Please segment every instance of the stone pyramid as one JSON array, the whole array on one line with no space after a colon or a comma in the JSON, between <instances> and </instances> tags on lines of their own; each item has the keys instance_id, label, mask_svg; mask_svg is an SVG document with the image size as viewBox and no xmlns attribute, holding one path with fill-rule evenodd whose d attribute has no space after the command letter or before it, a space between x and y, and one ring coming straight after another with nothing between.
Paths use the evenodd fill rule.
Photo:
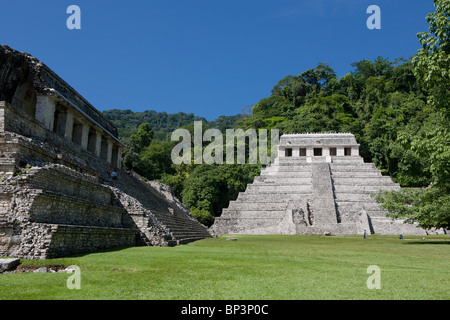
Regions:
<instances>
[{"instance_id":1,"label":"stone pyramid","mask_svg":"<svg viewBox=\"0 0 450 320\"><path fill-rule=\"evenodd\" d=\"M416 225L403 223L404 221L390 219L385 216L385 212L375 200L374 195L381 190L396 190L401 187L392 181L389 176L383 176L373 163L365 163L359 152L359 146L353 134L345 133L337 134L299 134L283 135L280 139L277 157L271 165L263 169L260 176L255 178L254 182L248 185L245 192L241 192L236 200L230 203L228 208L224 209L221 216L217 218L211 229L215 234L284 234L353 235L366 233L387 234L403 234L426 235L425 231Z\"/></svg>"}]
</instances>

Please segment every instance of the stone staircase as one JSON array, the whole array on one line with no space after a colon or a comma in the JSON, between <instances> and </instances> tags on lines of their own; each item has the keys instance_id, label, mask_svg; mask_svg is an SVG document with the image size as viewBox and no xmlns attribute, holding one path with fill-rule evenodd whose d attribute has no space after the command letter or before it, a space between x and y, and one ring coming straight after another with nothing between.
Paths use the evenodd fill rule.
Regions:
<instances>
[{"instance_id":1,"label":"stone staircase","mask_svg":"<svg viewBox=\"0 0 450 320\"><path fill-rule=\"evenodd\" d=\"M240 193L237 199L229 204L211 228L214 233L221 234L362 234L364 230L371 233L388 234L425 234L425 231L414 225L405 224L385 217L385 212L376 201L374 195L383 190L397 190L401 187L386 176L382 176L380 171L371 163L365 163L360 156L332 157L330 163L318 156L309 161L304 157L278 157L273 164L263 169L260 176L255 178L254 182L248 186L245 192Z\"/></svg>"},{"instance_id":2,"label":"stone staircase","mask_svg":"<svg viewBox=\"0 0 450 320\"><path fill-rule=\"evenodd\" d=\"M212 237L206 227L193 218L186 207L179 202L172 194L168 187L154 182L145 182L139 175L135 174L131 177L123 171L118 171L118 180L109 180L104 182L112 187L116 194L120 192L118 196L122 206L128 213L130 217L140 230L142 236L145 243L151 245L167 245L171 246L179 244L183 244L205 238Z\"/></svg>"},{"instance_id":3,"label":"stone staircase","mask_svg":"<svg viewBox=\"0 0 450 320\"><path fill-rule=\"evenodd\" d=\"M31 259L51 258L84 252L91 252L116 246L124 246L135 245L137 232L135 228L128 228L123 226L124 209L113 204L111 189L98 183L97 178L83 174L61 165L54 164L44 166L28 168L18 175L5 174L5 178L0 183L0 255L11 255Z\"/></svg>"},{"instance_id":4,"label":"stone staircase","mask_svg":"<svg viewBox=\"0 0 450 320\"><path fill-rule=\"evenodd\" d=\"M391 191L400 189L400 186L392 181L389 176L382 176L380 171L371 163L337 162L330 164L332 175L336 205L338 213L341 217L342 222L348 221L355 214L364 210L370 217L385 217L385 211L381 209L379 204L374 199L374 195L381 190Z\"/></svg>"}]
</instances>

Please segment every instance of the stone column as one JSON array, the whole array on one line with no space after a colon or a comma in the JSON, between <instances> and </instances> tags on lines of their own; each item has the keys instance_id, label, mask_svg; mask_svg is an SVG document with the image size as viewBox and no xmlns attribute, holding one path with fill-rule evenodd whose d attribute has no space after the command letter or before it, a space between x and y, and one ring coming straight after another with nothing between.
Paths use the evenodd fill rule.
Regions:
<instances>
[{"instance_id":1,"label":"stone column","mask_svg":"<svg viewBox=\"0 0 450 320\"><path fill-rule=\"evenodd\" d=\"M68 111L66 115L65 132L65 137L67 140L72 141L73 128L74 124L74 118L72 114Z\"/></svg>"},{"instance_id":2,"label":"stone column","mask_svg":"<svg viewBox=\"0 0 450 320\"><path fill-rule=\"evenodd\" d=\"M10 105L5 102L6 101L0 101L0 132L4 132L5 130L5 113L8 113L6 112L5 111L5 107Z\"/></svg>"},{"instance_id":3,"label":"stone column","mask_svg":"<svg viewBox=\"0 0 450 320\"><path fill-rule=\"evenodd\" d=\"M327 163L331 163L330 148L328 147L323 147L322 150L322 156L326 156L325 157Z\"/></svg>"},{"instance_id":4,"label":"stone column","mask_svg":"<svg viewBox=\"0 0 450 320\"><path fill-rule=\"evenodd\" d=\"M95 153L97 157L100 157L101 153L101 147L102 137L102 133L97 131L96 134L95 152Z\"/></svg>"},{"instance_id":5,"label":"stone column","mask_svg":"<svg viewBox=\"0 0 450 320\"><path fill-rule=\"evenodd\" d=\"M278 150L278 157L285 157L285 148L283 147L279 147Z\"/></svg>"},{"instance_id":6,"label":"stone column","mask_svg":"<svg viewBox=\"0 0 450 320\"><path fill-rule=\"evenodd\" d=\"M87 150L88 149L89 131L90 127L88 124L84 123L82 125L81 145L81 147L83 150Z\"/></svg>"},{"instance_id":7,"label":"stone column","mask_svg":"<svg viewBox=\"0 0 450 320\"><path fill-rule=\"evenodd\" d=\"M312 160L314 156L314 148L312 147L307 147L306 150L306 159L307 163L312 163Z\"/></svg>"},{"instance_id":8,"label":"stone column","mask_svg":"<svg viewBox=\"0 0 450 320\"><path fill-rule=\"evenodd\" d=\"M292 148L292 157L298 157L300 156L300 152L299 148Z\"/></svg>"},{"instance_id":9,"label":"stone column","mask_svg":"<svg viewBox=\"0 0 450 320\"><path fill-rule=\"evenodd\" d=\"M118 148L117 157L117 168L120 169L121 169L122 154L124 150L124 149L120 147Z\"/></svg>"},{"instance_id":10,"label":"stone column","mask_svg":"<svg viewBox=\"0 0 450 320\"><path fill-rule=\"evenodd\" d=\"M351 149L351 155L354 156L359 156L359 147L357 146L353 146Z\"/></svg>"},{"instance_id":11,"label":"stone column","mask_svg":"<svg viewBox=\"0 0 450 320\"><path fill-rule=\"evenodd\" d=\"M53 131L54 120L56 105L55 101L49 96L39 96L37 97L35 118L44 125L45 128L51 131Z\"/></svg>"},{"instance_id":12,"label":"stone column","mask_svg":"<svg viewBox=\"0 0 450 320\"><path fill-rule=\"evenodd\" d=\"M113 144L111 140L109 139L107 139L107 154L106 161L111 164L112 162L112 154Z\"/></svg>"},{"instance_id":13,"label":"stone column","mask_svg":"<svg viewBox=\"0 0 450 320\"><path fill-rule=\"evenodd\" d=\"M343 157L345 154L344 147L337 147L337 153L336 155L340 157Z\"/></svg>"}]
</instances>

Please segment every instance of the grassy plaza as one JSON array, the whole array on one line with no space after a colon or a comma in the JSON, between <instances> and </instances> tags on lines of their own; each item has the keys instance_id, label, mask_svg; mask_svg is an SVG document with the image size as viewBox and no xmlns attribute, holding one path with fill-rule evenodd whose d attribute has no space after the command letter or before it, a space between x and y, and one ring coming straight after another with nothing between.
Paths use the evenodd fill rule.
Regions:
<instances>
[{"instance_id":1,"label":"grassy plaza","mask_svg":"<svg viewBox=\"0 0 450 320\"><path fill-rule=\"evenodd\" d=\"M0 274L0 300L54 300L116 299L121 300L296 300L322 299L341 300L359 299L380 300L446 300L450 298L448 288L450 284L450 240L448 236L406 237L402 240L395 236L384 236L372 235L365 239L361 236L330 237L310 236L243 236L239 235L207 239L176 247L133 247L58 259L33 261L22 259L22 267L40 267L56 265L77 265L80 269L80 289L68 289L67 281L71 274L63 272L47 273L37 273L29 272ZM369 289L367 283L371 273L367 271L369 266L378 266L380 289Z\"/></svg>"}]
</instances>

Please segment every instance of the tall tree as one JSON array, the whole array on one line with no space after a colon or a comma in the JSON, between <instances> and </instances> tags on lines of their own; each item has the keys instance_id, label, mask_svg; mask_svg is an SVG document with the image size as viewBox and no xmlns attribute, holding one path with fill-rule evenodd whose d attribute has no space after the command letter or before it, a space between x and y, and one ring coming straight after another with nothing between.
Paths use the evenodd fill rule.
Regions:
<instances>
[{"instance_id":1,"label":"tall tree","mask_svg":"<svg viewBox=\"0 0 450 320\"><path fill-rule=\"evenodd\" d=\"M406 131L400 133L398 140L404 148L404 152L410 152L413 157L422 159L424 170L430 173L432 182L428 188L421 190L405 190L398 192L387 192L377 198L382 202L382 206L388 210L390 216L397 218L405 218L419 223L424 228L449 228L450 218L450 107L450 0L435 0L436 11L427 15L430 32L420 32L418 37L422 47L413 59L416 74L423 83L428 95L428 103L427 110L430 114L416 134Z\"/></svg>"},{"instance_id":2,"label":"tall tree","mask_svg":"<svg viewBox=\"0 0 450 320\"><path fill-rule=\"evenodd\" d=\"M429 13L426 18L429 24L429 32L422 32L417 34L422 47L413 59L413 63L415 67L416 74L423 82L428 91L429 103L432 106L444 111L448 115L449 110L450 92L450 0L435 0L434 3L436 8L436 12Z\"/></svg>"}]
</instances>

